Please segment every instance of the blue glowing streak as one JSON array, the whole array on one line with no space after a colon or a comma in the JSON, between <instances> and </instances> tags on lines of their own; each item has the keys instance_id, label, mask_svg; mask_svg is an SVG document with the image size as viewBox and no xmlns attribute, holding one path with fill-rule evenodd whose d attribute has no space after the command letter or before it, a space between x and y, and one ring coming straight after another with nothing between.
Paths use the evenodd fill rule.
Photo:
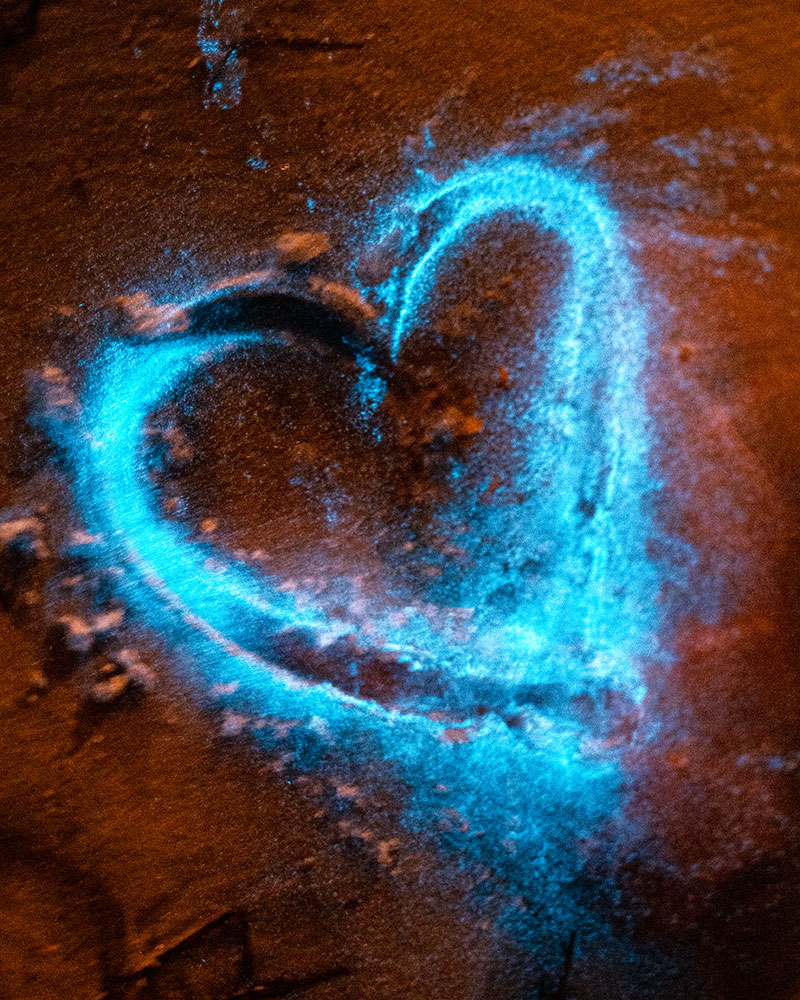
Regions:
<instances>
[{"instance_id":1,"label":"blue glowing streak","mask_svg":"<svg viewBox=\"0 0 800 1000\"><path fill-rule=\"evenodd\" d=\"M264 628L276 630L291 624L304 625L320 624L320 617L302 615L275 590L266 595L262 581L242 567L229 566L222 575L209 571L207 564L213 550L189 543L186 533L155 514L154 498L142 485L141 466L137 459L143 447L142 432L147 417L181 378L219 358L232 347L262 340L260 335L210 339L200 345L193 339L159 345L157 356L144 366L138 346L116 341L109 346L99 368L106 375L93 385L86 411L90 432L87 457L91 475L86 482L87 490L101 485L102 493L93 506L104 509L103 517L118 546L116 553L134 573L140 583L158 592L166 602L221 638L237 630L237 616L249 613L252 621L257 616Z\"/></svg>"},{"instance_id":2,"label":"blue glowing streak","mask_svg":"<svg viewBox=\"0 0 800 1000\"><path fill-rule=\"evenodd\" d=\"M567 244L571 260L553 330L551 353L544 383L532 394L524 421L532 437L523 479L540 487L535 506L523 507L513 545L526 544L544 522L554 539L556 556L540 606L524 608L509 621L484 620L472 649L451 645L424 623L379 626L390 647L428 648L456 674L488 674L513 683L558 680L572 694L609 686L639 698L643 692L638 662L652 650L658 623L654 609L658 577L644 555L650 524L642 497L655 486L647 471L648 423L638 384L646 354L646 328L633 269L625 255L618 220L597 189L534 159L495 158L468 166L443 183L427 181L389 224L403 224L409 244L418 237L418 222L433 209L438 225L428 248L378 292L389 306L389 336L397 354L434 289L439 266L483 222L504 211L555 233ZM389 761L412 789L407 821L416 829L430 829L443 802L430 791L436 784L453 790L448 800L471 825L493 835L471 845L484 862L502 867L522 886L534 879L554 909L568 916L564 893L578 866L572 844L601 825L618 803L620 777L614 759L587 758L581 747L583 733L574 720L543 719L516 733L491 714L470 743L443 742L443 726L420 714L405 714L348 695L328 684L309 684L275 665L251 641L290 626L313 629L321 642L359 629L328 617L308 599L296 600L269 580L190 538L186 530L164 519L143 472L144 426L148 414L189 378L230 350L269 340L270 334L254 333L170 338L144 343L111 341L96 359L83 395L83 437L76 451L76 493L90 531L105 533L108 558L123 563L125 596L149 621L190 652L209 683L238 683L237 699L257 712L315 722L326 738L351 746L361 763ZM499 844L513 816L514 857ZM591 519L577 509L578 500L590 500L596 509ZM494 571L483 562L474 584Z\"/></svg>"},{"instance_id":3,"label":"blue glowing streak","mask_svg":"<svg viewBox=\"0 0 800 1000\"><path fill-rule=\"evenodd\" d=\"M498 628L487 622L482 644L485 651L518 650L523 663L522 672L541 680L595 679L598 684L625 688L640 698L644 693L635 661L654 653L658 623L654 608L659 578L645 554L652 528L643 504L645 495L656 487L648 471L649 425L639 384L647 352L647 326L632 265L625 254L619 219L597 188L527 156L493 158L466 167L442 183L423 176L419 189L384 224L387 231L401 228L405 247L416 248L424 218L435 213L436 231L428 247L405 268L398 267L379 292L386 304L393 355L397 355L433 292L442 263L461 248L480 226L503 212L552 233L567 245L569 264L551 334L546 373L542 384L532 389L522 423L527 426L527 466L516 485L533 496L517 513L509 548L531 552L544 533L557 563L536 603L519 610L514 620ZM473 583L480 602L497 582L487 554ZM580 644L583 666L576 672L574 649ZM589 505L591 518L580 512ZM560 643L569 648L558 655Z\"/></svg>"}]
</instances>

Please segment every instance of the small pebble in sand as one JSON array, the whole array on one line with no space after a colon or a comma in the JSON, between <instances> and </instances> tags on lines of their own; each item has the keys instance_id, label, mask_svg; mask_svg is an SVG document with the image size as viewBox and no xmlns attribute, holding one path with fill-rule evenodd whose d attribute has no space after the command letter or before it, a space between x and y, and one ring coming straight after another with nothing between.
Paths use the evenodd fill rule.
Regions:
<instances>
[{"instance_id":1,"label":"small pebble in sand","mask_svg":"<svg viewBox=\"0 0 800 1000\"><path fill-rule=\"evenodd\" d=\"M318 232L288 231L281 234L275 242L275 247L278 253L280 262L285 265L298 265L307 263L327 253L330 249L331 243L327 234Z\"/></svg>"}]
</instances>

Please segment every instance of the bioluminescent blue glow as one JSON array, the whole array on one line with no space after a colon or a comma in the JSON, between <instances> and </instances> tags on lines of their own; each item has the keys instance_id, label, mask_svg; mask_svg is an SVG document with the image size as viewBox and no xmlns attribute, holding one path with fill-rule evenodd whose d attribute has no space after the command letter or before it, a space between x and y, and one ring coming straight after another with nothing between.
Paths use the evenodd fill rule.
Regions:
<instances>
[{"instance_id":1,"label":"bioluminescent blue glow","mask_svg":"<svg viewBox=\"0 0 800 1000\"><path fill-rule=\"evenodd\" d=\"M515 561L545 544L554 565L534 603L521 606L509 622L485 617L476 647L495 662L499 654L509 670L527 678L583 685L590 676L601 684L642 694L636 658L653 653L657 623L652 609L658 588L657 574L644 553L651 528L642 499L654 486L646 464L649 448L648 421L639 383L647 350L647 329L634 270L626 255L618 218L598 189L528 157L501 157L468 166L443 183L426 178L405 202L405 210L384 221L387 230L401 228L405 247L416 248L422 222L434 212L437 225L428 245L378 290L388 308L388 330L395 356L435 289L439 268L485 223L503 212L559 237L569 250L569 264L556 315L552 317L547 368L542 383L530 387L527 411L519 417L527 460L515 486L531 498L514 513L513 522L491 532L494 550L483 555L470 586L480 606L497 580L491 566ZM576 670L576 649L583 666Z\"/></svg>"},{"instance_id":2,"label":"bioluminescent blue glow","mask_svg":"<svg viewBox=\"0 0 800 1000\"><path fill-rule=\"evenodd\" d=\"M556 235L568 250L569 264L553 317L547 366L541 385L530 387L519 430L526 449L519 484L532 498L515 509L513 524L503 525L506 551L482 550L478 523L473 540L475 568L468 583L475 593L475 623L468 644L438 633L421 614L399 627L378 609L375 632L385 637L385 647L433 662L453 679L487 677L510 703L519 684L557 683L569 695L611 688L637 700L644 693L639 664L653 651L658 625L655 609L659 576L644 554L651 529L644 495L655 487L648 474L648 421L639 383L646 355L647 331L633 267L626 255L618 218L598 187L530 157L497 157L467 166L442 183L427 179L381 222L403 231L406 247L390 281L375 291L388 306L384 329L396 357L435 290L441 267L487 222L503 212ZM586 750L582 728L574 718L529 714L522 728L512 729L491 711L463 744L443 738L444 725L417 711L391 709L344 693L327 683L309 684L273 662L268 639L286 628L311 630L321 645L350 632L370 646L359 625L333 618L306 596L285 594L280 585L189 536L187 529L163 517L145 466L145 421L153 409L176 394L181 384L232 349L245 349L272 337L265 331L195 336L188 334L147 341L110 341L95 359L83 394L83 436L76 450L76 493L88 530L106 537L106 557L124 567L125 596L147 622L190 651L198 670L212 683L238 683L236 698L257 712L311 722L314 732L351 749L366 771L388 762L411 788L407 822L417 829L434 830L441 807L455 808L474 834L467 849L523 884L536 882L547 914L568 919L564 893L579 866L573 844L603 823L617 807L620 777L615 760ZM539 546L546 536L552 557L538 596L502 616L484 606L500 559ZM416 247L423 229L434 232L424 247ZM367 413L381 385L373 378Z\"/></svg>"}]
</instances>

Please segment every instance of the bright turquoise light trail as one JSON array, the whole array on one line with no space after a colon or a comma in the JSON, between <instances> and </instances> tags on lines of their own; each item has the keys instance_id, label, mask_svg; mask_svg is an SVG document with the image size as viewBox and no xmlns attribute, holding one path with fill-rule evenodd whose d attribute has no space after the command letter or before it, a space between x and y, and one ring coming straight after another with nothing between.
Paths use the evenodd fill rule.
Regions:
<instances>
[{"instance_id":1,"label":"bright turquoise light trail","mask_svg":"<svg viewBox=\"0 0 800 1000\"><path fill-rule=\"evenodd\" d=\"M480 605L497 582L496 565L516 561L546 540L552 567L537 597L501 624L486 619L476 643L482 654L505 663L505 672L563 684L570 689L589 680L643 696L636 660L654 653L658 624L653 609L659 586L658 574L645 555L652 528L642 500L656 486L648 473L648 418L639 383L647 353L647 328L634 269L627 258L618 218L598 188L529 157L500 157L469 165L442 183L425 177L399 213L391 213L384 223L387 232L400 227L411 264L397 270L379 291L388 308L389 335L395 357L434 291L441 266L484 224L502 212L553 234L565 244L570 259L549 338L549 354L543 382L529 388L527 411L519 417L527 459L515 487L531 497L500 530L481 531L506 540L505 547L484 553L471 587ZM432 214L435 233L422 253L415 251Z\"/></svg>"},{"instance_id":2,"label":"bright turquoise light trail","mask_svg":"<svg viewBox=\"0 0 800 1000\"><path fill-rule=\"evenodd\" d=\"M644 552L651 529L644 496L656 486L648 474L648 421L639 383L647 352L647 330L635 273L625 253L618 219L597 187L529 157L499 157L468 165L443 183L428 179L382 222L403 232L406 264L377 293L387 303L386 333L396 357L435 290L441 267L489 220L504 212L552 233L567 246L569 264L552 323L548 363L542 384L530 388L519 431L528 444L518 486L532 498L515 510L513 525L502 527L508 552L480 551L480 525L473 540L476 566L471 583L479 610L496 582L497 562L549 540L551 559L539 598L502 617L485 609L477 614L472 643L453 646L421 617L403 626L377 622L390 647L428 654L455 677L491 677L512 696L519 683L557 683L569 695L611 688L638 700L644 693L639 664L656 649L658 573ZM404 714L352 697L327 684L306 684L253 650L250 639L297 627L313 629L321 643L358 629L278 590L278 584L214 551L162 517L144 463L144 420L183 382L230 350L269 340L269 333L220 333L206 337L182 336L144 342L110 341L95 361L84 394L84 437L76 451L78 499L89 530L106 535L109 558L123 565L125 595L150 624L191 650L199 669L210 682L237 682L242 702L269 715L323 721L325 736L351 746L360 761L389 761L414 790L407 817L413 826L430 830L443 801L430 791L435 784L452 790L449 801L472 825L493 835L472 846L483 859L528 882L534 877L558 914L565 913L564 891L578 866L573 843L601 825L618 806L619 773L613 759L587 757L581 747L584 734L574 719L531 718L522 730L513 731L491 712L468 744L442 741L442 725L420 714ZM512 815L515 853L499 846ZM417 250L422 231L433 232L426 246Z\"/></svg>"}]
</instances>

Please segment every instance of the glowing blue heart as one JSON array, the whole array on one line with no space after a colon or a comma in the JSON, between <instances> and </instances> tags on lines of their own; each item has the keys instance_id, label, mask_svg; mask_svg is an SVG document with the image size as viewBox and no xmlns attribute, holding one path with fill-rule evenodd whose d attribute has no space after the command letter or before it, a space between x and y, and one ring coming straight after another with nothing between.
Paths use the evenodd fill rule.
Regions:
<instances>
[{"instance_id":1,"label":"glowing blue heart","mask_svg":"<svg viewBox=\"0 0 800 1000\"><path fill-rule=\"evenodd\" d=\"M589 680L642 694L634 660L649 650L655 629L651 610L658 578L643 554L650 527L641 507L642 493L648 489L646 415L637 384L641 371L646 334L631 268L621 249L618 223L596 190L534 161L518 158L484 162L465 169L443 184L428 184L412 200L413 215L403 214L408 239L415 238L414 220L433 207L445 215L432 243L407 275L397 274L379 293L388 301L393 353L397 352L434 285L440 261L469 236L469 230L500 212L512 212L565 240L572 258L544 382L531 397L527 416L532 444L524 483L538 487L546 476L548 490L536 489L536 511L525 507L519 512L520 532L513 542L524 547L526 522L544 521L553 540L556 563L541 601L478 637L473 654L445 649L423 620L397 630L382 621L380 631L396 646L411 646L463 660L460 670L476 672L489 656L492 669L516 680L559 680L581 688ZM229 348L265 339L262 333L137 344L113 341L98 361L85 405L92 446L81 466L81 493L91 526L111 533L138 583L223 645L243 634L242 621L261 615L260 628L275 630L289 626L312 628L329 637L355 631L351 624L333 622L318 609L297 610L292 600L242 567L230 566L223 577L204 568L209 552L188 544L179 529L158 517L137 461L145 418L186 375L219 358ZM578 672L566 646L574 650L576 641L582 645L582 667ZM590 520L579 510L581 500L592 505ZM590 389L600 382L606 386L600 397ZM480 573L491 579L491 567L483 565Z\"/></svg>"},{"instance_id":2,"label":"glowing blue heart","mask_svg":"<svg viewBox=\"0 0 800 1000\"><path fill-rule=\"evenodd\" d=\"M434 289L439 268L486 221L508 212L565 242L570 261L554 322L544 383L531 393L524 421L531 444L522 479L536 491L536 504L523 505L510 544L525 545L528 532L546 525L553 542L554 559L540 600L502 621L483 619L471 648L453 647L422 618L397 628L387 619L376 624L392 648L427 653L457 676L500 676L508 684L555 681L572 693L613 687L636 699L644 693L638 663L653 650L659 625L654 608L659 579L644 550L651 527L642 499L654 486L647 469L648 422L638 383L646 356L647 334L634 271L625 253L619 222L598 188L529 157L497 157L467 166L442 183L428 178L380 221L383 228L400 228L407 251L419 237L421 219L435 217L436 228L428 246L375 292L386 303L385 333L396 355ZM209 681L239 684L238 698L269 715L322 720L326 738L356 742L361 760L390 760L418 791L408 810L413 824L427 827L434 806L429 789L437 782L456 789L458 809L476 826L497 831L512 812L522 815L526 864L551 866L543 884L567 882L572 865L564 863L564 842L591 831L614 806L619 780L614 762L586 759L582 752L580 727L566 720L534 721L515 733L491 715L469 744L447 745L439 741L443 726L424 716L400 713L348 695L327 684L309 685L246 648L253 629L274 633L291 626L314 629L322 642L358 630L311 605L303 606L242 564L229 563L221 574L206 568L211 549L190 541L178 526L162 519L143 475L143 430L147 415L185 379L232 348L261 342L270 334L251 332L205 337L173 337L148 342L110 341L95 361L83 397L85 437L76 451L76 493L89 530L106 535L109 557L125 567L125 596L150 622L190 650ZM484 589L495 568L482 564L474 585ZM484 845L481 856L502 850Z\"/></svg>"}]
</instances>

